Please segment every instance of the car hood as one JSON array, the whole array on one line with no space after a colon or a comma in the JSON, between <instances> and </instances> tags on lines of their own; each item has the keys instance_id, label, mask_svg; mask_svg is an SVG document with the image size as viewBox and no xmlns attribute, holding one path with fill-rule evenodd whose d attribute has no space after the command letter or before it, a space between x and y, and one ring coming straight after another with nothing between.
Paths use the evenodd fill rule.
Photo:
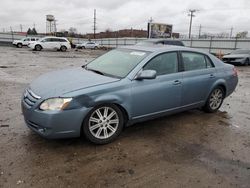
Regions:
<instances>
[{"instance_id":1,"label":"car hood","mask_svg":"<svg viewBox=\"0 0 250 188\"><path fill-rule=\"evenodd\" d=\"M13 40L13 42L22 42L22 40Z\"/></svg>"},{"instance_id":2,"label":"car hood","mask_svg":"<svg viewBox=\"0 0 250 188\"><path fill-rule=\"evenodd\" d=\"M37 95L43 98L43 99L62 96L64 94L74 91L91 87L108 83L117 81L120 79L100 75L94 72L86 70L83 68L76 68L72 69L68 69L47 73L39 77L30 84L30 89Z\"/></svg>"},{"instance_id":3,"label":"car hood","mask_svg":"<svg viewBox=\"0 0 250 188\"><path fill-rule=\"evenodd\" d=\"M245 58L250 56L249 54L231 54L223 56L223 58Z\"/></svg>"}]
</instances>

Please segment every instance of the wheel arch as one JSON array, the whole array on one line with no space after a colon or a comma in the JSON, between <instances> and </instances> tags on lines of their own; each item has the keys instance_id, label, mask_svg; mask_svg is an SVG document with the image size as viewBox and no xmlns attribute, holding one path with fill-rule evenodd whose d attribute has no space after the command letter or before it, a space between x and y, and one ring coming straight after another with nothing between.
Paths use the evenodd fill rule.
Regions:
<instances>
[{"instance_id":1,"label":"wheel arch","mask_svg":"<svg viewBox=\"0 0 250 188\"><path fill-rule=\"evenodd\" d=\"M227 95L227 90L226 81L222 79L218 80L214 83L210 89L209 93L207 94L206 101L212 91L217 87L221 87L223 89L224 93L224 99Z\"/></svg>"},{"instance_id":2,"label":"wheel arch","mask_svg":"<svg viewBox=\"0 0 250 188\"><path fill-rule=\"evenodd\" d=\"M35 43L34 48L37 46L40 46L42 50L43 48L44 47L40 44L36 44Z\"/></svg>"},{"instance_id":3,"label":"wheel arch","mask_svg":"<svg viewBox=\"0 0 250 188\"><path fill-rule=\"evenodd\" d=\"M106 104L110 104L114 105L120 109L124 116L124 127L126 127L126 125L129 120L129 114L126 108L121 104L116 101L109 101L105 100L107 101L103 100L105 101L100 101L96 103L93 105L92 105L91 109L82 120L81 126L80 129L80 133L81 137L83 135L83 131L84 121L85 121L87 116L91 113L93 109L99 106L102 106Z\"/></svg>"}]
</instances>

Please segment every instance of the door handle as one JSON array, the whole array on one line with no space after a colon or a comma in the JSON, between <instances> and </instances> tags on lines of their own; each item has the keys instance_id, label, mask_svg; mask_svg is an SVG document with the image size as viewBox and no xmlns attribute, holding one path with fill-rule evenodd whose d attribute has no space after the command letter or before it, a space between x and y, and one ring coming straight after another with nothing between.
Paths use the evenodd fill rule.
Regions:
<instances>
[{"instance_id":1,"label":"door handle","mask_svg":"<svg viewBox=\"0 0 250 188\"><path fill-rule=\"evenodd\" d=\"M175 80L173 83L173 85L178 85L182 83L178 80Z\"/></svg>"},{"instance_id":2,"label":"door handle","mask_svg":"<svg viewBox=\"0 0 250 188\"><path fill-rule=\"evenodd\" d=\"M210 74L209 78L210 77L211 78L215 78L214 74Z\"/></svg>"}]
</instances>

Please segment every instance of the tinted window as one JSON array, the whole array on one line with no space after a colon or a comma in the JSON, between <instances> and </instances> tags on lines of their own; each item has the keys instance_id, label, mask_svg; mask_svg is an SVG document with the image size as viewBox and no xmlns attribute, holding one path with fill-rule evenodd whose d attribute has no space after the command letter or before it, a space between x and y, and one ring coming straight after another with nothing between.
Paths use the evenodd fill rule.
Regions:
<instances>
[{"instance_id":1,"label":"tinted window","mask_svg":"<svg viewBox=\"0 0 250 188\"><path fill-rule=\"evenodd\" d=\"M58 42L60 41L56 38L51 38L51 42Z\"/></svg>"},{"instance_id":2,"label":"tinted window","mask_svg":"<svg viewBox=\"0 0 250 188\"><path fill-rule=\"evenodd\" d=\"M31 41L35 41L35 38L31 38Z\"/></svg>"},{"instance_id":3,"label":"tinted window","mask_svg":"<svg viewBox=\"0 0 250 188\"><path fill-rule=\"evenodd\" d=\"M175 52L169 52L171 53L167 53L159 55L155 57L149 61L144 68L144 70L155 70L157 73L157 75L160 75L173 73L178 72L178 62L177 53Z\"/></svg>"},{"instance_id":4,"label":"tinted window","mask_svg":"<svg viewBox=\"0 0 250 188\"><path fill-rule=\"evenodd\" d=\"M164 44L167 45L173 45L172 41L165 41Z\"/></svg>"},{"instance_id":5,"label":"tinted window","mask_svg":"<svg viewBox=\"0 0 250 188\"><path fill-rule=\"evenodd\" d=\"M164 41L157 41L156 44L164 44Z\"/></svg>"},{"instance_id":6,"label":"tinted window","mask_svg":"<svg viewBox=\"0 0 250 188\"><path fill-rule=\"evenodd\" d=\"M60 42L68 42L64 39L59 39Z\"/></svg>"},{"instance_id":7,"label":"tinted window","mask_svg":"<svg viewBox=\"0 0 250 188\"><path fill-rule=\"evenodd\" d=\"M30 41L30 38L26 38L26 39L23 40L25 41Z\"/></svg>"},{"instance_id":8,"label":"tinted window","mask_svg":"<svg viewBox=\"0 0 250 188\"><path fill-rule=\"evenodd\" d=\"M46 38L41 41L43 42L51 42L52 41L51 38Z\"/></svg>"},{"instance_id":9,"label":"tinted window","mask_svg":"<svg viewBox=\"0 0 250 188\"><path fill-rule=\"evenodd\" d=\"M184 46L182 42L180 41L173 41L173 45L180 46Z\"/></svg>"},{"instance_id":10,"label":"tinted window","mask_svg":"<svg viewBox=\"0 0 250 188\"><path fill-rule=\"evenodd\" d=\"M197 53L187 52L183 52L182 55L184 67L185 72L186 71L202 69L206 69L207 67L207 65L206 60L204 55Z\"/></svg>"}]
</instances>

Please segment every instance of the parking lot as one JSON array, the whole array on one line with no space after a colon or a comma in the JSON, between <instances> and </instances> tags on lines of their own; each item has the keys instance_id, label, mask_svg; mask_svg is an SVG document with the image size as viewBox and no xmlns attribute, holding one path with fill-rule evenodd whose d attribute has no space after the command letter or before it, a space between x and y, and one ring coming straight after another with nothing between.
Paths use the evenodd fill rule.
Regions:
<instances>
[{"instance_id":1,"label":"parking lot","mask_svg":"<svg viewBox=\"0 0 250 188\"><path fill-rule=\"evenodd\" d=\"M199 110L194 110L138 124L127 128L116 141L110 144L99 146L91 144L83 138L56 140L47 140L30 131L25 125L21 112L20 104L22 92L33 79L46 72L66 68L81 66L97 56L105 52L100 50L85 50L62 52L47 51L35 52L25 48L0 47L0 187L49 187L185 187L250 187L250 67L238 66L239 83L234 93L226 99L220 111L214 114L205 113Z\"/></svg>"}]
</instances>

